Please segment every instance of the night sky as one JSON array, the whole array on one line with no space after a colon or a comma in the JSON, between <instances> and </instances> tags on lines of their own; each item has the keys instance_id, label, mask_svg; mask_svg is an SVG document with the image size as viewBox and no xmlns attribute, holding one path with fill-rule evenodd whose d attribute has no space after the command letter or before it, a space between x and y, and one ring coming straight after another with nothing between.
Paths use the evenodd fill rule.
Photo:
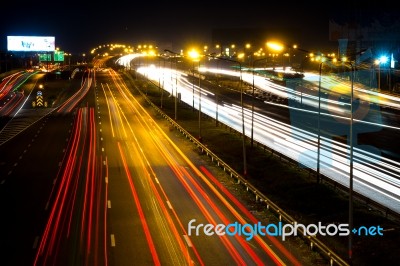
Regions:
<instances>
[{"instance_id":1,"label":"night sky","mask_svg":"<svg viewBox=\"0 0 400 266\"><path fill-rule=\"evenodd\" d=\"M328 8L329 3L323 7L318 7L313 3L302 2L296 5L283 1L279 4L267 1L263 4L259 1L243 1L239 3L232 1L191 1L184 4L178 2L164 1L132 1L125 3L118 1L99 2L85 1L79 1L60 2L43 0L24 3L24 1L10 1L1 5L0 26L0 51L7 51L7 35L26 36L55 36L56 46L62 50L74 53L86 52L99 45L108 43L141 44L148 42L156 43L160 47L171 44L175 48L182 48L191 44L213 44L212 40L217 38L221 32L242 33L242 39L249 38L248 43L271 38L281 39L288 43L295 43L307 50L322 50L338 46L335 42L329 40L329 20L333 18L337 21L362 20L368 22L372 17L376 17L383 13L395 11L394 1L382 2L380 7L348 1L342 4L337 1L333 2L334 7ZM398 10L396 16L400 17ZM242 41L238 36L237 41Z\"/></svg>"}]
</instances>

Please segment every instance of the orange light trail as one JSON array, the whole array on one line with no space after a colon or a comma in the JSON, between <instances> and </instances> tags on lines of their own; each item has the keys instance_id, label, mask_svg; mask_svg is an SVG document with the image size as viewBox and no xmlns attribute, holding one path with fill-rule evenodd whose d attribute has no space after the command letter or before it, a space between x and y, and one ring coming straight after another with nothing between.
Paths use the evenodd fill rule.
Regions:
<instances>
[{"instance_id":1,"label":"orange light trail","mask_svg":"<svg viewBox=\"0 0 400 266\"><path fill-rule=\"evenodd\" d=\"M256 224L258 221L248 210L242 203L237 200L237 198L228 191L204 166L200 166L200 168L206 175L229 199L248 217L252 223ZM301 264L276 238L275 238L268 235L267 235L271 242L294 264L292 265L296 265L300 266ZM265 251L269 252L269 248Z\"/></svg>"},{"instance_id":2,"label":"orange light trail","mask_svg":"<svg viewBox=\"0 0 400 266\"><path fill-rule=\"evenodd\" d=\"M140 218L141 223L143 228L150 251L152 255L154 263L154 265L161 265L158 255L156 251L154 243L152 239L150 231L147 223L145 217L143 210L141 206L140 201L133 183L131 175L127 165L126 160L119 142L118 141L118 146L121 157L125 171L131 190L135 203L137 207Z\"/></svg>"}]
</instances>

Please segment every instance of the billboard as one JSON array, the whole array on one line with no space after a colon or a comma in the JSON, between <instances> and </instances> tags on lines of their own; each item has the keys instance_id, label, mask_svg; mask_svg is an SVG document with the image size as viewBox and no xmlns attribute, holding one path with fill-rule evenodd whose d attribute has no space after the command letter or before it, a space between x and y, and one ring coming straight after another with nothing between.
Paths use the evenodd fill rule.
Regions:
<instances>
[{"instance_id":1,"label":"billboard","mask_svg":"<svg viewBox=\"0 0 400 266\"><path fill-rule=\"evenodd\" d=\"M40 51L54 51L55 49L55 37L47 36L43 37L39 36L7 36L7 47L8 51L24 51L28 52L29 51L33 52Z\"/></svg>"}]
</instances>

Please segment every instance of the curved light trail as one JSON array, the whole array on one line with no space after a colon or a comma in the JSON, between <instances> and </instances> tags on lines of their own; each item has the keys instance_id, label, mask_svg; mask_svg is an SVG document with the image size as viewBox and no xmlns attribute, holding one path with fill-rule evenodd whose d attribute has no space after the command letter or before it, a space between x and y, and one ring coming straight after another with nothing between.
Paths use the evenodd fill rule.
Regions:
<instances>
[{"instance_id":1,"label":"curved light trail","mask_svg":"<svg viewBox=\"0 0 400 266\"><path fill-rule=\"evenodd\" d=\"M100 83L101 91L107 109L106 114L108 129L112 138L108 140L116 145L120 163L126 179L118 181L128 184L135 217L140 217L141 239L145 239L146 245L141 244L142 256L156 265L160 264L171 263L175 265L207 265L218 256L229 264L252 264L261 265L269 262L275 265L285 265L289 263L295 265L300 265L299 261L281 244L270 239L267 240L258 236L247 242L244 237L238 235L234 237L218 236L208 238L189 236L186 228L188 221L192 218L213 224L237 222L246 224L248 212L238 211L237 202L232 199L228 200L209 180L209 173L204 167L200 169L194 165L154 121L144 108L140 105L121 79L120 75L110 69L109 74L112 79L112 83ZM111 191L117 180L109 178L109 187ZM167 79L176 74L171 71L171 76L165 75ZM172 92L174 82L169 84ZM108 153L115 149L110 147ZM271 241L275 247L270 246Z\"/></svg>"},{"instance_id":2,"label":"curved light trail","mask_svg":"<svg viewBox=\"0 0 400 266\"><path fill-rule=\"evenodd\" d=\"M354 191L400 214L400 163L389 159L363 150L354 146ZM317 134L308 132L296 127L282 123L258 113L255 113L253 127L255 140L312 169L317 170ZM321 137L321 151L320 155L321 173L344 186L349 186L349 147L336 141ZM177 91L181 94L181 100L192 106L193 86L196 90L194 97L196 110L199 104L198 87L187 79L188 74L167 68L150 66L138 68L137 71L149 79L157 82L164 79L172 82L162 82L164 90L171 94L175 83L178 87ZM216 110L218 110L218 120L242 133L241 106L224 104L216 106L213 94L201 88L202 95L201 100L201 111L211 117L216 119ZM273 83L259 76L255 76L256 87L286 98L297 95L296 91ZM376 93L369 93L378 97L380 102L384 99L388 99L385 104L398 108L399 99ZM245 120L245 134L250 137L251 127L251 110L244 108ZM346 116L346 104L336 102L337 116L343 120L349 120ZM318 97L314 95L304 96L303 101L309 100L308 104L318 106ZM242 73L243 80L251 84L253 75L246 73ZM218 69L220 73L239 76L239 72ZM332 100L325 98L326 103L320 106L327 106L332 110ZM373 124L375 123L354 119L354 122ZM325 116L329 115L333 117L336 115L324 113ZM361 93L363 89L354 88ZM310 111L317 115L317 111ZM381 124L375 124L379 126L386 126ZM207 69L207 71L218 71L214 70ZM393 127L398 131L400 128Z\"/></svg>"}]
</instances>

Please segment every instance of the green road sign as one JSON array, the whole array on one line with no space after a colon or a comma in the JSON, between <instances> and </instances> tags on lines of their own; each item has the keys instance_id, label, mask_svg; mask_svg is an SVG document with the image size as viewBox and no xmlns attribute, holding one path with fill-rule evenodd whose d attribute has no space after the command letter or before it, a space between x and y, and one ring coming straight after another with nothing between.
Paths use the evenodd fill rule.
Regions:
<instances>
[{"instance_id":1,"label":"green road sign","mask_svg":"<svg viewBox=\"0 0 400 266\"><path fill-rule=\"evenodd\" d=\"M39 60L42 61L51 61L51 53L48 53L44 54L39 54Z\"/></svg>"},{"instance_id":2,"label":"green road sign","mask_svg":"<svg viewBox=\"0 0 400 266\"><path fill-rule=\"evenodd\" d=\"M56 50L54 53L54 61L62 61L63 63L64 59L64 51L60 51Z\"/></svg>"}]
</instances>

